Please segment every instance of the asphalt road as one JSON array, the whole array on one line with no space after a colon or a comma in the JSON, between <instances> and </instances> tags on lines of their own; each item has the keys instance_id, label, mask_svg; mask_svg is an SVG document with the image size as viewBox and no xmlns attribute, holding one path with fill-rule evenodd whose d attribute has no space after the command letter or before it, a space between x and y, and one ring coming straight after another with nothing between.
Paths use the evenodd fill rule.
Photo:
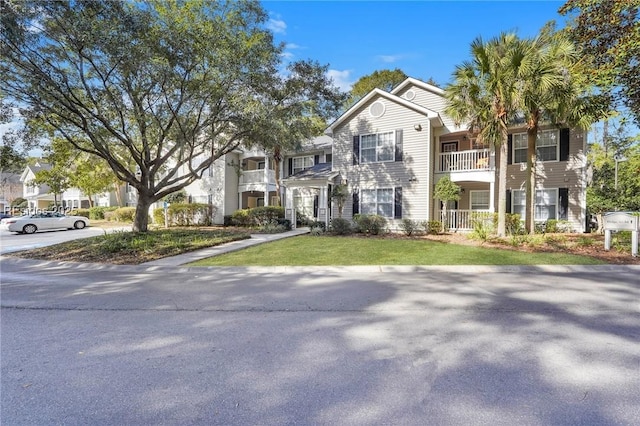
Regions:
<instances>
[{"instance_id":1,"label":"asphalt road","mask_svg":"<svg viewBox=\"0 0 640 426\"><path fill-rule=\"evenodd\" d=\"M339 425L640 425L640 268L631 266L574 267L284 268L188 268L99 267L41 262L1 259L1 424L102 424Z\"/></svg>"},{"instance_id":2,"label":"asphalt road","mask_svg":"<svg viewBox=\"0 0 640 426\"><path fill-rule=\"evenodd\" d=\"M0 254L4 254L16 251L25 250L43 247L81 238L85 238L104 234L105 229L97 227L90 227L79 230L63 230L43 231L32 234L18 234L4 230L0 230ZM106 229L107 232L111 232L115 229L121 229L119 228Z\"/></svg>"}]
</instances>

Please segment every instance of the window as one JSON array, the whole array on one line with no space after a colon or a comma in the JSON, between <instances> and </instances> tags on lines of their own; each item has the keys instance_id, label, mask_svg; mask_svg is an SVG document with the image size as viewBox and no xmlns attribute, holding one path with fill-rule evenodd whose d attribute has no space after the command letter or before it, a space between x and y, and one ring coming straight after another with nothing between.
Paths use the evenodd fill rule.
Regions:
<instances>
[{"instance_id":1,"label":"window","mask_svg":"<svg viewBox=\"0 0 640 426\"><path fill-rule=\"evenodd\" d=\"M559 159L559 136L557 130L546 130L538 132L536 143L536 153L538 161L555 161ZM527 134L525 133L513 134L513 163L526 163L527 159Z\"/></svg>"},{"instance_id":2,"label":"window","mask_svg":"<svg viewBox=\"0 0 640 426\"><path fill-rule=\"evenodd\" d=\"M292 159L292 166L291 175L311 167L314 165L313 156L307 156L305 157L296 157Z\"/></svg>"},{"instance_id":3,"label":"window","mask_svg":"<svg viewBox=\"0 0 640 426\"><path fill-rule=\"evenodd\" d=\"M394 188L386 188L384 189L376 189L362 190L361 193L360 212L363 214L375 214L386 217L394 217Z\"/></svg>"},{"instance_id":4,"label":"window","mask_svg":"<svg viewBox=\"0 0 640 426\"><path fill-rule=\"evenodd\" d=\"M545 221L557 218L558 194L557 189L549 189L545 190L536 190L535 209L534 221ZM526 204L525 191L521 190L513 191L512 200L513 205L512 212L520 215L523 220L525 217L525 208Z\"/></svg>"},{"instance_id":5,"label":"window","mask_svg":"<svg viewBox=\"0 0 640 426\"><path fill-rule=\"evenodd\" d=\"M394 132L386 132L384 133L362 135L360 138L360 159L361 163L377 162L394 161L395 139Z\"/></svg>"},{"instance_id":6,"label":"window","mask_svg":"<svg viewBox=\"0 0 640 426\"><path fill-rule=\"evenodd\" d=\"M332 163L332 154L325 154L325 162L328 163Z\"/></svg>"},{"instance_id":7,"label":"window","mask_svg":"<svg viewBox=\"0 0 640 426\"><path fill-rule=\"evenodd\" d=\"M489 198L490 192L483 190L481 191L470 191L470 200L471 210L489 210Z\"/></svg>"}]
</instances>

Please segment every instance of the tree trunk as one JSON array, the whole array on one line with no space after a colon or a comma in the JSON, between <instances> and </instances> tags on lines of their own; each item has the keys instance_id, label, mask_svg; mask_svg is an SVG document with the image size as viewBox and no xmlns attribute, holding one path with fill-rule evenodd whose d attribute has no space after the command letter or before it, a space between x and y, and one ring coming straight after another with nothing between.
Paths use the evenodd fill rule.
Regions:
<instances>
[{"instance_id":1,"label":"tree trunk","mask_svg":"<svg viewBox=\"0 0 640 426\"><path fill-rule=\"evenodd\" d=\"M135 232L148 232L149 210L150 205L151 207L152 202L151 198L138 192L138 197L134 220L132 230Z\"/></svg>"},{"instance_id":2,"label":"tree trunk","mask_svg":"<svg viewBox=\"0 0 640 426\"><path fill-rule=\"evenodd\" d=\"M498 173L498 218L497 235L503 238L506 234L506 208L507 174L508 150L507 135L505 134L501 145L500 146ZM496 194L489 194L492 197Z\"/></svg>"},{"instance_id":3,"label":"tree trunk","mask_svg":"<svg viewBox=\"0 0 640 426\"><path fill-rule=\"evenodd\" d=\"M89 208L93 208L94 206L94 204L93 195L91 195L87 194L87 195L89 202Z\"/></svg>"},{"instance_id":4,"label":"tree trunk","mask_svg":"<svg viewBox=\"0 0 640 426\"><path fill-rule=\"evenodd\" d=\"M525 211L525 228L528 234L535 234L535 170L534 170L536 163L536 142L538 130L538 126L537 121L535 121L529 125L527 131L527 155L526 180L526 187L525 196L526 200Z\"/></svg>"},{"instance_id":5,"label":"tree trunk","mask_svg":"<svg viewBox=\"0 0 640 426\"><path fill-rule=\"evenodd\" d=\"M123 207L123 203L121 191L121 186L119 183L115 183L114 186L116 198L116 201L119 207Z\"/></svg>"}]
</instances>

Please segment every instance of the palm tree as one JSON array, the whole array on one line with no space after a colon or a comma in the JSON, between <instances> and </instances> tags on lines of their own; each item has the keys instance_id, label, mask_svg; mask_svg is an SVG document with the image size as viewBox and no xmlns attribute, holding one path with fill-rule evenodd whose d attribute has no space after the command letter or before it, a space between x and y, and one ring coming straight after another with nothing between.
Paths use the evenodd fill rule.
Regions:
<instances>
[{"instance_id":1,"label":"palm tree","mask_svg":"<svg viewBox=\"0 0 640 426\"><path fill-rule=\"evenodd\" d=\"M536 142L541 120L548 120L555 124L565 124L587 128L593 121L594 113L590 110L589 99L581 95L583 86L576 76L580 65L579 51L563 32L555 32L552 23L544 27L538 36L524 41L526 53L518 70L519 106L526 121L527 131L526 205L525 210L525 227L528 233L534 233L535 199L535 167L537 159Z\"/></svg>"},{"instance_id":2,"label":"palm tree","mask_svg":"<svg viewBox=\"0 0 640 426\"><path fill-rule=\"evenodd\" d=\"M506 174L508 151L508 126L515 117L519 103L519 93L517 89L517 76L525 54L524 45L514 33L504 33L484 43L481 37L476 39L471 44L472 60L463 62L454 72L454 82L445 89L445 96L448 102L446 113L454 119L457 124L467 123L470 129L479 129L477 138L500 149L498 171L499 178L498 187L498 236L504 236L506 229Z\"/></svg>"}]
</instances>

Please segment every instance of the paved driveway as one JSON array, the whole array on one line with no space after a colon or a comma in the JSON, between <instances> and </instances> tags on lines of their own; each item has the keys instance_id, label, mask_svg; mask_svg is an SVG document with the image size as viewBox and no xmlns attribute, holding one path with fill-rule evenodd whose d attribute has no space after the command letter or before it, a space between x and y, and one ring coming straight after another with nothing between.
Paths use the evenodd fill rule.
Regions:
<instances>
[{"instance_id":1,"label":"paved driveway","mask_svg":"<svg viewBox=\"0 0 640 426\"><path fill-rule=\"evenodd\" d=\"M56 244L77 239L90 237L104 234L104 232L110 232L121 229L130 229L130 227L113 228L105 229L98 227L91 227L80 230L62 230L44 231L33 234L18 234L4 230L0 230L0 254L4 254L16 251L32 249Z\"/></svg>"},{"instance_id":2,"label":"paved driveway","mask_svg":"<svg viewBox=\"0 0 640 426\"><path fill-rule=\"evenodd\" d=\"M640 420L640 267L464 268L244 268L180 269L88 266L3 259L0 264L2 270L1 353L1 413L3 424L156 424L293 425L318 424L370 425L481 424L491 425L638 424Z\"/></svg>"}]
</instances>

